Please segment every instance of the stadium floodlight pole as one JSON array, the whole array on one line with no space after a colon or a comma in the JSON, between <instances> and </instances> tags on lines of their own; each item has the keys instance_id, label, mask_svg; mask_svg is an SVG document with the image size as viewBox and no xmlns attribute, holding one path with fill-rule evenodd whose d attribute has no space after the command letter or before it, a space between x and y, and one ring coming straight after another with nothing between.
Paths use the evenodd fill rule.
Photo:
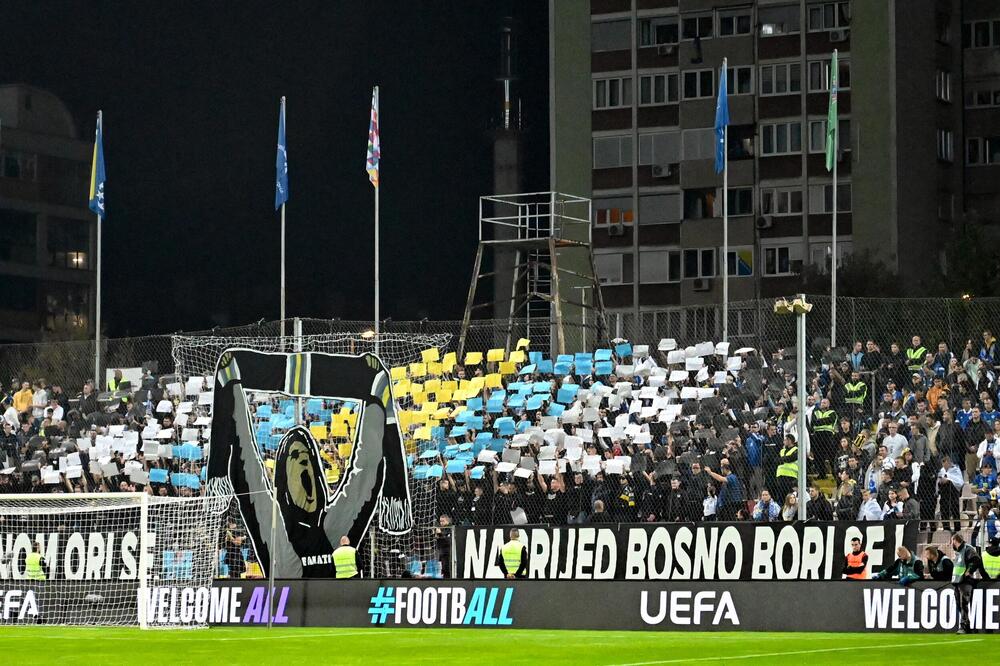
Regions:
<instances>
[{"instance_id":1,"label":"stadium floodlight pole","mask_svg":"<svg viewBox=\"0 0 1000 666\"><path fill-rule=\"evenodd\" d=\"M807 302L804 294L799 294L790 304L784 297L774 303L774 313L778 315L796 314L796 377L798 408L796 420L797 431L798 495L798 520L806 520L806 478L807 474L806 427L805 417L806 389L806 316L813 306Z\"/></svg>"}]
</instances>

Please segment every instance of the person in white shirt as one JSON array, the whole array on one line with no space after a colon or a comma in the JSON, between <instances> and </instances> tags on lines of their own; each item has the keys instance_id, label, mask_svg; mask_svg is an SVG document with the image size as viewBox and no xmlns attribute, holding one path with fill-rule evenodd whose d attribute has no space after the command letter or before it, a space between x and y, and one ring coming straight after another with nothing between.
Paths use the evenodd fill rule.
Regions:
<instances>
[{"instance_id":1,"label":"person in white shirt","mask_svg":"<svg viewBox=\"0 0 1000 666\"><path fill-rule=\"evenodd\" d=\"M938 491L940 499L940 511L942 523L942 529L955 531L959 531L960 525L960 498L964 485L964 479L961 469L947 456L943 456L941 466L937 474ZM950 518L954 522L950 529L947 522ZM935 524L931 522L932 530Z\"/></svg>"},{"instance_id":2,"label":"person in white shirt","mask_svg":"<svg viewBox=\"0 0 1000 666\"><path fill-rule=\"evenodd\" d=\"M44 417L44 412L48 404L48 391L39 383L32 396L32 414L36 419L40 419Z\"/></svg>"},{"instance_id":3,"label":"person in white shirt","mask_svg":"<svg viewBox=\"0 0 1000 666\"><path fill-rule=\"evenodd\" d=\"M993 429L987 429L984 440L980 443L976 454L979 461L978 468L982 466L984 456L989 454L995 459L996 457L997 443Z\"/></svg>"},{"instance_id":4,"label":"person in white shirt","mask_svg":"<svg viewBox=\"0 0 1000 666\"><path fill-rule=\"evenodd\" d=\"M902 513L903 504L898 498L897 491L891 488L888 492L888 499L882 508L882 519L886 519L899 518Z\"/></svg>"},{"instance_id":5,"label":"person in white shirt","mask_svg":"<svg viewBox=\"0 0 1000 666\"><path fill-rule=\"evenodd\" d=\"M57 423L64 420L64 410L62 406L61 407L56 399L51 399L49 402L49 406L46 411L51 412L50 417L53 423Z\"/></svg>"},{"instance_id":6,"label":"person in white shirt","mask_svg":"<svg viewBox=\"0 0 1000 666\"><path fill-rule=\"evenodd\" d=\"M899 425L896 421L888 423L888 435L882 440L882 445L886 446L888 451L890 460L894 460L902 455L903 450L908 447L908 443L907 439L898 433Z\"/></svg>"},{"instance_id":7,"label":"person in white shirt","mask_svg":"<svg viewBox=\"0 0 1000 666\"><path fill-rule=\"evenodd\" d=\"M869 490L866 488L862 490L862 503L859 509L857 521L881 521L883 518L883 512L877 501L877 497Z\"/></svg>"}]
</instances>

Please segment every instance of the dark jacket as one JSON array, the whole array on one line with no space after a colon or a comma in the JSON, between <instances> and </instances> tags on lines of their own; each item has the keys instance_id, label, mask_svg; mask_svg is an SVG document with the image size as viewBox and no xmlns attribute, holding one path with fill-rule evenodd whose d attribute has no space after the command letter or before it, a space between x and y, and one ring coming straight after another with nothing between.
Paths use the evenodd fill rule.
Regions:
<instances>
[{"instance_id":1,"label":"dark jacket","mask_svg":"<svg viewBox=\"0 0 1000 666\"><path fill-rule=\"evenodd\" d=\"M833 509L829 500L820 492L815 500L810 499L807 505L807 520L829 521L833 519Z\"/></svg>"},{"instance_id":2,"label":"dark jacket","mask_svg":"<svg viewBox=\"0 0 1000 666\"><path fill-rule=\"evenodd\" d=\"M953 566L952 560L943 554L938 557L936 563L928 560L926 570L934 581L950 581L952 576Z\"/></svg>"}]
</instances>

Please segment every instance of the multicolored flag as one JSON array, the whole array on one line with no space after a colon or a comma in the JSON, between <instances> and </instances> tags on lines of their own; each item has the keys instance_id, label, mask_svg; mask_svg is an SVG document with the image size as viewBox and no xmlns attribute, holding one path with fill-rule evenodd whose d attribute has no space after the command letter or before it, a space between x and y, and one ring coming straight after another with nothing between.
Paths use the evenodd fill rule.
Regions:
<instances>
[{"instance_id":1,"label":"multicolored flag","mask_svg":"<svg viewBox=\"0 0 1000 666\"><path fill-rule=\"evenodd\" d=\"M95 141L92 164L92 173L89 192L89 207L96 215L105 216L104 188L105 184L105 167L103 151L102 126L102 112L98 110Z\"/></svg>"},{"instance_id":2,"label":"multicolored flag","mask_svg":"<svg viewBox=\"0 0 1000 666\"><path fill-rule=\"evenodd\" d=\"M276 177L275 210L280 209L287 201L289 197L288 180L288 166L286 142L285 107L285 99L283 96L280 103L279 126L278 131L276 161Z\"/></svg>"},{"instance_id":3,"label":"multicolored flag","mask_svg":"<svg viewBox=\"0 0 1000 666\"><path fill-rule=\"evenodd\" d=\"M829 79L829 100L826 141L826 171L832 171L837 158L839 126L837 105L838 85L839 81L838 68L838 57L836 49L832 56Z\"/></svg>"},{"instance_id":4,"label":"multicolored flag","mask_svg":"<svg viewBox=\"0 0 1000 666\"><path fill-rule=\"evenodd\" d=\"M727 64L724 58L719 79L718 94L714 129L716 134L715 167L716 173L720 173L725 169L726 145L726 128L730 122L728 105L727 84Z\"/></svg>"},{"instance_id":5,"label":"multicolored flag","mask_svg":"<svg viewBox=\"0 0 1000 666\"><path fill-rule=\"evenodd\" d=\"M378 87L376 86L373 91L367 152L366 170L369 175L369 178L374 187L378 188L379 182L380 142L379 136L378 113Z\"/></svg>"}]
</instances>

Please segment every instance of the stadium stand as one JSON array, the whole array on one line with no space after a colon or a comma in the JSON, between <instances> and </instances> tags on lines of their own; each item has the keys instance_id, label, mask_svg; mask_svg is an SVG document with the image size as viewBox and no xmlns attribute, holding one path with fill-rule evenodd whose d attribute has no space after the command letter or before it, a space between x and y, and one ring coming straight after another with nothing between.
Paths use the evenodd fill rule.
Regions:
<instances>
[{"instance_id":1,"label":"stadium stand","mask_svg":"<svg viewBox=\"0 0 1000 666\"><path fill-rule=\"evenodd\" d=\"M434 520L417 538L412 552L400 554L399 576L447 577L449 525L747 520L793 520L797 503L805 500L811 520L921 520L922 547L944 543L950 530L960 528L977 547L998 536L996 441L1000 441L1000 412L997 408L998 342L988 333L956 355L943 342L930 349L915 335L906 346L859 340L839 356L827 350L809 354L807 403L802 410L795 399L794 350L786 347L770 352L709 342L682 347L669 338L650 346L619 339L588 352L548 357L522 338L512 349L494 348L467 352L464 358L430 347L419 360L391 368L410 464L412 488L432 503ZM132 491L181 496L200 495L211 421L210 377L158 376L146 369L134 386L117 376L100 392L88 381L74 397L46 379L13 380L2 398L0 493L70 493ZM337 485L349 456L356 417L353 404L320 399L296 400L270 394L253 399L257 439L265 458L291 424L305 423L320 443L328 484ZM219 544L219 574L237 577L260 573L235 519ZM809 450L810 497L794 496L794 447L802 444ZM185 577L185 553L170 555L168 577ZM807 443L790 439L803 413L810 433Z\"/></svg>"}]
</instances>

